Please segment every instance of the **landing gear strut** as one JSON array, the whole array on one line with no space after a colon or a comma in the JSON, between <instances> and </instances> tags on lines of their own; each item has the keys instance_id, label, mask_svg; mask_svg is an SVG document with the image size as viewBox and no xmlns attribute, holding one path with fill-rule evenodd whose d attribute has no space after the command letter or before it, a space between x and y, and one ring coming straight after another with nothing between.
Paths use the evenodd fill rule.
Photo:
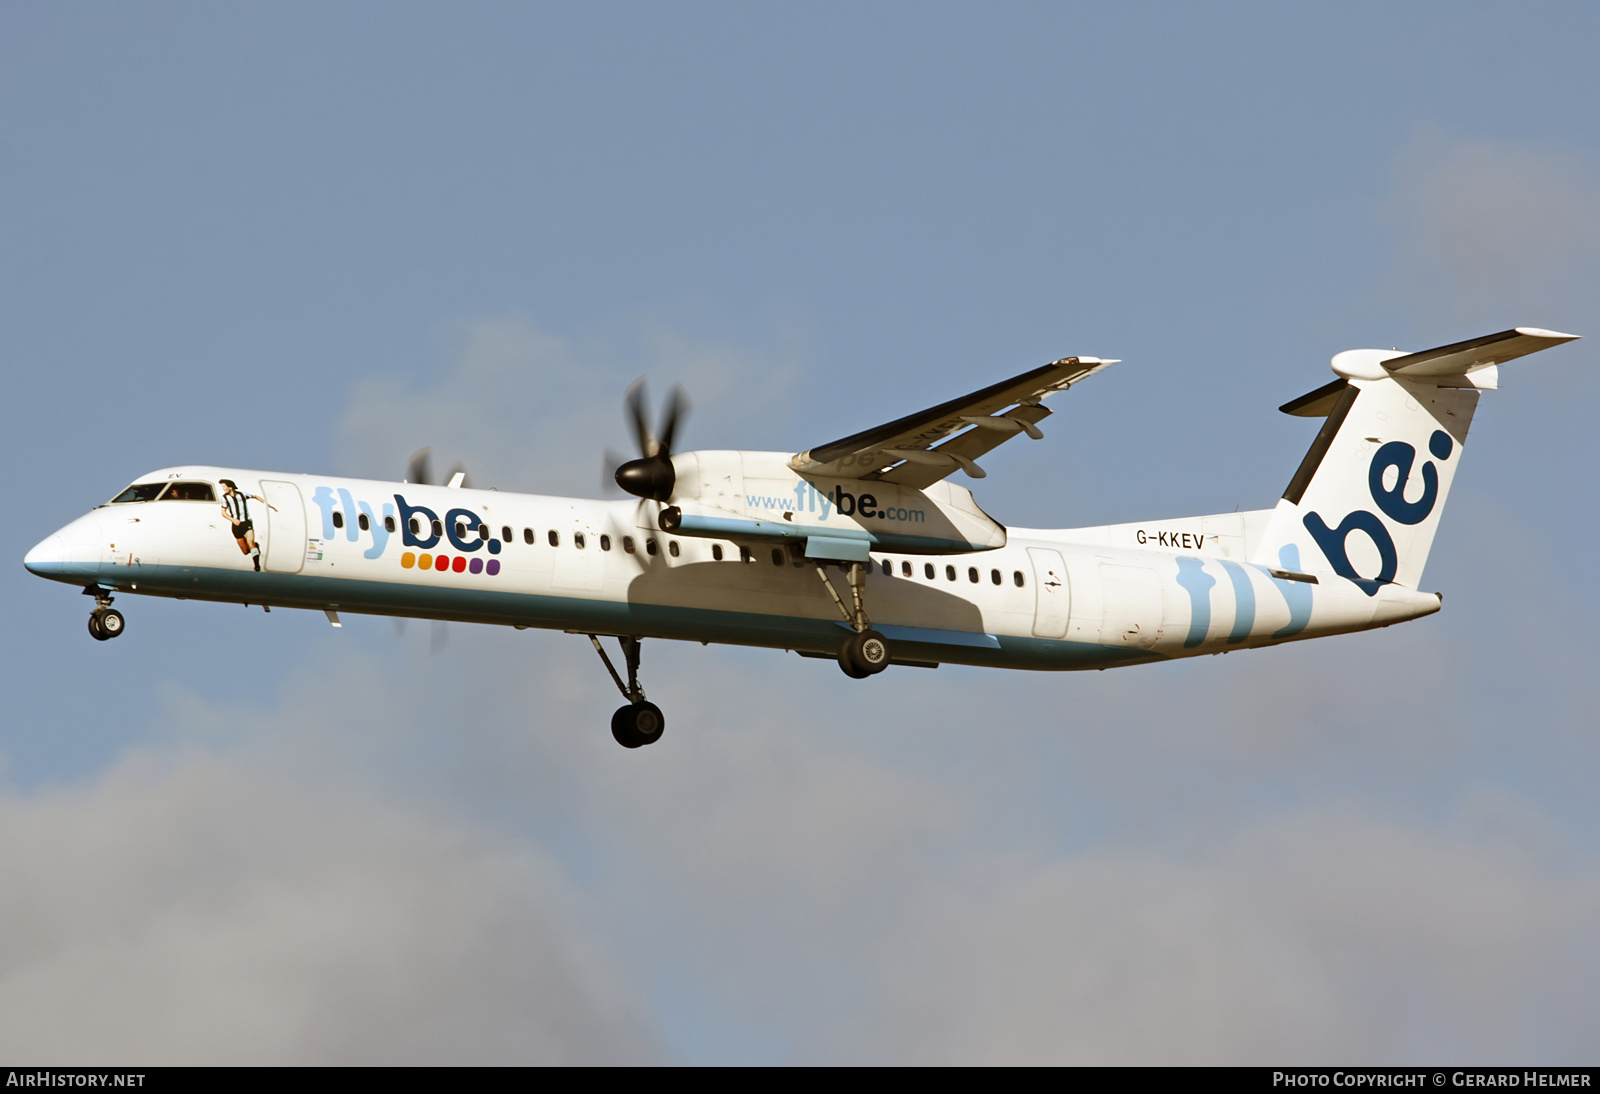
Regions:
<instances>
[{"instance_id":1,"label":"landing gear strut","mask_svg":"<svg viewBox=\"0 0 1600 1094\"><path fill-rule=\"evenodd\" d=\"M865 564L852 561L849 565L848 578L853 608L847 607L834 586L822 564L815 565L818 575L845 620L856 632L844 640L838 651L838 659L842 671L853 678L862 679L883 671L891 663L891 649L888 641L883 635L872 628L864 607Z\"/></svg>"},{"instance_id":2,"label":"landing gear strut","mask_svg":"<svg viewBox=\"0 0 1600 1094\"><path fill-rule=\"evenodd\" d=\"M95 584L84 588L83 593L94 597L97 605L89 617L88 626L89 633L97 640L104 641L118 637L124 632L125 622L121 613L110 607L113 599L108 591Z\"/></svg>"},{"instance_id":3,"label":"landing gear strut","mask_svg":"<svg viewBox=\"0 0 1600 1094\"><path fill-rule=\"evenodd\" d=\"M620 708L613 714L611 725L614 739L625 748L637 748L659 740L664 730L664 717L659 707L647 701L638 680L641 639L634 637L619 637L628 672L628 681L624 683L596 635L590 634L589 638L623 696L629 700L629 704Z\"/></svg>"}]
</instances>

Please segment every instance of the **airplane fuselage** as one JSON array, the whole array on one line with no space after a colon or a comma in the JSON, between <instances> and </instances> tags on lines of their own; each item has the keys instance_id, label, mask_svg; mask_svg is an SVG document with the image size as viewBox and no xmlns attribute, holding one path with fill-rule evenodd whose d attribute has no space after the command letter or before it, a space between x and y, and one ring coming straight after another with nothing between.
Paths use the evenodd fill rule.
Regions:
<instances>
[{"instance_id":1,"label":"airplane fuselage","mask_svg":"<svg viewBox=\"0 0 1600 1094\"><path fill-rule=\"evenodd\" d=\"M343 613L414 617L597 634L762 646L832 658L850 630L817 570L831 572L841 588L845 563L806 557L795 543L736 535L717 539L703 519L693 535L662 531L661 505L635 500L606 501L212 467L183 467L154 472L138 481L192 483L216 492L214 499L112 502L91 511L36 547L26 565L42 577L111 591ZM931 519L898 511L866 542L866 602L873 626L893 643L896 664L952 663L1047 670L1091 669L1227 651L1382 626L1438 611L1439 597L1391 585L1374 594L1333 573L1248 561L1272 510L1062 531L997 528L984 549L973 549L981 511L967 523L965 550L939 550L939 537L918 541ZM861 515L837 513L841 494L792 475L745 494L743 519L862 528ZM245 508L228 509L226 483L236 483ZM252 535L239 536L244 512Z\"/></svg>"}]
</instances>

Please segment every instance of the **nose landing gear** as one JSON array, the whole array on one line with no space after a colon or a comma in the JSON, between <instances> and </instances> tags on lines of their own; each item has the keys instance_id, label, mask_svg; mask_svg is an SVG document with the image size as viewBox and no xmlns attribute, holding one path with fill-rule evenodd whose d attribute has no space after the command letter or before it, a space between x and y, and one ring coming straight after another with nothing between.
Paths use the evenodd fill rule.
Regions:
<instances>
[{"instance_id":1,"label":"nose landing gear","mask_svg":"<svg viewBox=\"0 0 1600 1094\"><path fill-rule=\"evenodd\" d=\"M94 596L97 607L92 611L88 621L88 631L96 640L103 641L118 637L124 632L125 620L121 613L110 607L113 599L106 590L96 585L91 585L83 590L84 594Z\"/></svg>"},{"instance_id":2,"label":"nose landing gear","mask_svg":"<svg viewBox=\"0 0 1600 1094\"><path fill-rule=\"evenodd\" d=\"M664 717L659 707L647 701L638 681L641 639L633 637L619 637L628 672L628 682L624 683L596 635L590 634L589 638L623 696L631 702L613 713L611 726L614 739L623 747L632 749L657 742L664 731Z\"/></svg>"},{"instance_id":3,"label":"nose landing gear","mask_svg":"<svg viewBox=\"0 0 1600 1094\"><path fill-rule=\"evenodd\" d=\"M853 611L846 606L830 580L823 565L817 564L816 570L825 587L846 621L857 632L845 638L838 652L838 659L842 671L852 678L863 679L883 671L891 662L891 651L889 642L883 635L872 628L864 607L865 566L859 562L851 562L849 566L848 582L852 596Z\"/></svg>"}]
</instances>

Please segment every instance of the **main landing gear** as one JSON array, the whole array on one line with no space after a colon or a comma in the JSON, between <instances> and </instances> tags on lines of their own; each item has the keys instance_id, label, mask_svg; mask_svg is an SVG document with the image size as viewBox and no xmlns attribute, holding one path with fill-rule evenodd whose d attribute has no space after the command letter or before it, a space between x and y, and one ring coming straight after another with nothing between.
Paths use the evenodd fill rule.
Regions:
<instances>
[{"instance_id":1,"label":"main landing gear","mask_svg":"<svg viewBox=\"0 0 1600 1094\"><path fill-rule=\"evenodd\" d=\"M837 652L841 671L852 678L863 679L883 671L891 662L891 649L888 640L879 632L872 628L864 607L865 564L851 561L847 573L853 608L847 607L834 586L822 564L815 565L818 575L845 620L855 632L844 640Z\"/></svg>"},{"instance_id":2,"label":"main landing gear","mask_svg":"<svg viewBox=\"0 0 1600 1094\"><path fill-rule=\"evenodd\" d=\"M83 590L83 594L95 597L97 607L92 611L88 621L88 631L96 640L103 641L118 637L124 632L125 620L121 613L110 607L113 599L106 590L96 585L91 585Z\"/></svg>"},{"instance_id":3,"label":"main landing gear","mask_svg":"<svg viewBox=\"0 0 1600 1094\"><path fill-rule=\"evenodd\" d=\"M619 637L628 672L628 679L625 685L596 635L588 636L620 691L630 702L613 713L611 725L614 739L625 748L637 748L659 740L664 730L664 717L659 707L647 701L638 681L641 639L634 637Z\"/></svg>"}]
</instances>

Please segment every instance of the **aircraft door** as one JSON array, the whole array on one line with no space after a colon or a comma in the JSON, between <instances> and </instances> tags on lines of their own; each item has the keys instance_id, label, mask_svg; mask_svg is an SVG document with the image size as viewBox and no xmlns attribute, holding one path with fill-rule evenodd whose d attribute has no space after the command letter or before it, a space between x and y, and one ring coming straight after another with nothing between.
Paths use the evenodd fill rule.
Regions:
<instances>
[{"instance_id":1,"label":"aircraft door","mask_svg":"<svg viewBox=\"0 0 1600 1094\"><path fill-rule=\"evenodd\" d=\"M1044 638L1064 638L1067 632L1071 599L1067 570L1060 553L1056 550L1030 547L1028 553L1032 565L1036 595L1036 609L1032 634Z\"/></svg>"},{"instance_id":2,"label":"aircraft door","mask_svg":"<svg viewBox=\"0 0 1600 1094\"><path fill-rule=\"evenodd\" d=\"M270 507L267 511L268 534L263 561L264 569L269 572L296 573L302 569L306 555L306 520L302 497L297 487L290 482L262 480L262 494Z\"/></svg>"}]
</instances>

